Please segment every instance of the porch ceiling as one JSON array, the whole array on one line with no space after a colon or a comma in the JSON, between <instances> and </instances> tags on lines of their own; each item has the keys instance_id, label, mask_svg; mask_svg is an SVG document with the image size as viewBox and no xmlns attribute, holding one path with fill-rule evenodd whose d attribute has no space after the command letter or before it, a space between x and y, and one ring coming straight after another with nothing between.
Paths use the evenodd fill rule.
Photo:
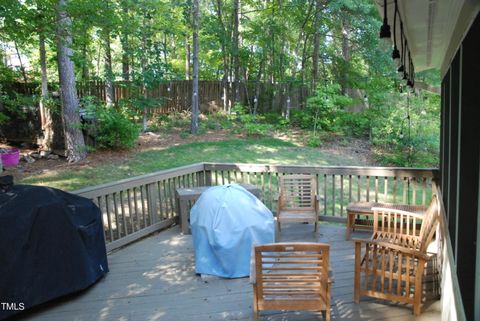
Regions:
<instances>
[{"instance_id":1,"label":"porch ceiling","mask_svg":"<svg viewBox=\"0 0 480 321\"><path fill-rule=\"evenodd\" d=\"M480 8L480 1L474 0L397 0L407 39L414 63L416 71L420 71L433 68L439 68L444 73L465 34ZM394 0L387 0L388 12L388 20L393 34ZM382 18L383 16L383 0L375 0L376 4ZM397 30L397 43L400 35L399 30Z\"/></svg>"}]
</instances>

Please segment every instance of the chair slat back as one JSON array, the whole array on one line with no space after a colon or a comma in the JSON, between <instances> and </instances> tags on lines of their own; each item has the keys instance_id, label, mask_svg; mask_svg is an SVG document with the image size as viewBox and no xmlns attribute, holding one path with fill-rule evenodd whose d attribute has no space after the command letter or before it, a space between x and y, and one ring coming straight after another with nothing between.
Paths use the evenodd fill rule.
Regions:
<instances>
[{"instance_id":1,"label":"chair slat back","mask_svg":"<svg viewBox=\"0 0 480 321\"><path fill-rule=\"evenodd\" d=\"M286 175L280 177L280 193L279 206L283 209L303 211L301 210L313 210L315 207L315 197L317 189L315 176L311 175Z\"/></svg>"},{"instance_id":2,"label":"chair slat back","mask_svg":"<svg viewBox=\"0 0 480 321\"><path fill-rule=\"evenodd\" d=\"M277 243L273 244L261 245L255 247L255 264L257 288L257 295L264 300L316 300L325 296L325 288L328 281L329 261L329 245L320 243Z\"/></svg>"},{"instance_id":3,"label":"chair slat back","mask_svg":"<svg viewBox=\"0 0 480 321\"><path fill-rule=\"evenodd\" d=\"M423 214L419 214L392 208L373 208L374 214L374 229L372 237L374 239L382 240L422 251L424 253L431 242L439 222L439 208L437 196L433 195L430 205Z\"/></svg>"}]
</instances>

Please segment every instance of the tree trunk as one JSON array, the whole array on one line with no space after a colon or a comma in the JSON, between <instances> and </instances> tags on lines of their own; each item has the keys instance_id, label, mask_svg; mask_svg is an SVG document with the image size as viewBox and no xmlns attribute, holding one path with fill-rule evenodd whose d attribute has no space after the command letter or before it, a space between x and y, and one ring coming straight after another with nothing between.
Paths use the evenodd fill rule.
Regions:
<instances>
[{"instance_id":1,"label":"tree trunk","mask_svg":"<svg viewBox=\"0 0 480 321\"><path fill-rule=\"evenodd\" d=\"M168 65L167 48L167 36L166 32L164 32L163 37L163 55L165 66L165 70L168 70Z\"/></svg>"},{"instance_id":2,"label":"tree trunk","mask_svg":"<svg viewBox=\"0 0 480 321\"><path fill-rule=\"evenodd\" d=\"M142 86L143 97L146 101L148 98L148 90L146 74L147 60L147 38L146 31L147 27L146 20L146 16L144 16L143 19L142 42L141 68L142 72L142 77L143 79ZM148 108L145 106L143 109L143 132L147 131L148 125Z\"/></svg>"},{"instance_id":3,"label":"tree trunk","mask_svg":"<svg viewBox=\"0 0 480 321\"><path fill-rule=\"evenodd\" d=\"M222 88L222 92L223 108L226 113L228 109L229 111L228 104L228 67L229 69L228 62L228 54L226 49L227 33L225 25L223 19L223 11L222 0L217 0L217 17L219 21L220 25L222 29L221 47L223 59L223 67Z\"/></svg>"},{"instance_id":4,"label":"tree trunk","mask_svg":"<svg viewBox=\"0 0 480 321\"><path fill-rule=\"evenodd\" d=\"M190 80L190 55L191 57L190 48L190 44L188 40L188 36L186 36L185 56L185 78L186 80Z\"/></svg>"},{"instance_id":5,"label":"tree trunk","mask_svg":"<svg viewBox=\"0 0 480 321\"><path fill-rule=\"evenodd\" d=\"M320 16L321 10L322 0L316 0L315 12L314 31L315 29L314 38L314 45L312 59L312 88L315 90L317 84L318 78L319 53L320 41Z\"/></svg>"},{"instance_id":6,"label":"tree trunk","mask_svg":"<svg viewBox=\"0 0 480 321\"><path fill-rule=\"evenodd\" d=\"M346 95L350 95L351 91L348 87L348 75L347 68L351 58L349 42L349 27L347 19L344 17L342 20L342 31L341 29L342 35L342 55L344 62L344 67L341 74L341 80L340 78L341 88L342 94Z\"/></svg>"},{"instance_id":7,"label":"tree trunk","mask_svg":"<svg viewBox=\"0 0 480 321\"><path fill-rule=\"evenodd\" d=\"M86 29L85 28L84 36L84 40L82 44L82 50L81 48L83 61L82 64L82 74L81 72L82 77L81 78L84 83L89 80L89 63L87 47L87 40L89 36L88 30Z\"/></svg>"},{"instance_id":8,"label":"tree trunk","mask_svg":"<svg viewBox=\"0 0 480 321\"><path fill-rule=\"evenodd\" d=\"M26 82L27 84L28 80L26 73L21 57L16 41L14 41L14 44L17 55L20 64L20 68L23 78L25 84Z\"/></svg>"},{"instance_id":9,"label":"tree trunk","mask_svg":"<svg viewBox=\"0 0 480 321\"><path fill-rule=\"evenodd\" d=\"M43 150L47 150L51 151L53 148L53 140L54 130L52 117L51 112L45 104L49 94L48 91L47 66L46 60L45 37L41 31L39 34L39 52L41 72L41 97L39 107L40 105L41 129L42 127L43 136L41 145Z\"/></svg>"},{"instance_id":10,"label":"tree trunk","mask_svg":"<svg viewBox=\"0 0 480 321\"><path fill-rule=\"evenodd\" d=\"M130 53L129 45L128 32L128 26L126 22L127 22L128 16L128 9L125 3L122 8L123 16L124 17L122 34L120 38L121 45L122 47L122 77L124 81L128 82L130 79L129 52Z\"/></svg>"},{"instance_id":11,"label":"tree trunk","mask_svg":"<svg viewBox=\"0 0 480 321\"><path fill-rule=\"evenodd\" d=\"M234 22L233 37L233 57L234 63L233 61L234 67L234 104L240 103L240 70L239 47L239 20L240 0L233 0L233 18Z\"/></svg>"},{"instance_id":12,"label":"tree trunk","mask_svg":"<svg viewBox=\"0 0 480 321\"><path fill-rule=\"evenodd\" d=\"M65 128L65 140L67 152L67 159L70 163L79 161L85 158L87 154L83 135L80 126L80 116L78 112L78 100L75 81L74 66L71 59L73 52L71 48L72 42L71 27L72 21L66 11L66 6L67 0L58 0L57 17L57 52L60 86L62 106L62 111Z\"/></svg>"},{"instance_id":13,"label":"tree trunk","mask_svg":"<svg viewBox=\"0 0 480 321\"><path fill-rule=\"evenodd\" d=\"M198 88L199 64L198 56L199 52L199 10L200 0L193 0L193 49L193 81L192 104L191 134L197 134L198 130L199 105Z\"/></svg>"},{"instance_id":14,"label":"tree trunk","mask_svg":"<svg viewBox=\"0 0 480 321\"><path fill-rule=\"evenodd\" d=\"M112 107L115 102L114 81L114 77L112 67L111 43L110 40L110 31L106 29L104 37L105 52L104 61L105 87L106 101L107 106Z\"/></svg>"}]
</instances>

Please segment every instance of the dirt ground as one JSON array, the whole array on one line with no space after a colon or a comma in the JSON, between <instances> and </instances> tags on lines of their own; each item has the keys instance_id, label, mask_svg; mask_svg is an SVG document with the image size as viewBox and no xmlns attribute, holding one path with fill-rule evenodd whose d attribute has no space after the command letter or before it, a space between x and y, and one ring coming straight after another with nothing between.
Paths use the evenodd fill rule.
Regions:
<instances>
[{"instance_id":1,"label":"dirt ground","mask_svg":"<svg viewBox=\"0 0 480 321\"><path fill-rule=\"evenodd\" d=\"M89 153L86 159L73 164L69 164L64 156L57 159L49 159L41 158L32 163L21 160L18 166L14 167L4 168L3 175L13 175L16 182L24 177L39 174L53 170L73 170L89 167L94 167L107 161L114 164L123 162L130 155L140 151L153 150L161 150L172 146L199 141L218 141L229 140L237 138L244 138L244 135L238 134L234 134L227 130L219 130L211 131L195 136L189 135L183 138L178 130L168 134L148 132L141 134L135 147L130 150L99 150ZM354 156L359 159L359 164L376 165L369 143L361 139L355 139L341 140L332 139L331 141L325 142L318 148L320 152L343 156ZM277 138L290 141L300 146L304 146L306 136L304 132L300 130L292 130L287 133L277 134ZM25 147L19 147L0 142L0 148L19 148L21 155L26 155L38 152L38 150Z\"/></svg>"}]
</instances>

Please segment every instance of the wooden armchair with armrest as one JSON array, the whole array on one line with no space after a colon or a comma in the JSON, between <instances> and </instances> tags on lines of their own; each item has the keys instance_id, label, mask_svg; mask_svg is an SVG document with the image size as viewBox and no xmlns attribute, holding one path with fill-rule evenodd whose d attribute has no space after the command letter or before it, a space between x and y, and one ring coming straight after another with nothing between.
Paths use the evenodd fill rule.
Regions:
<instances>
[{"instance_id":1,"label":"wooden armchair with armrest","mask_svg":"<svg viewBox=\"0 0 480 321\"><path fill-rule=\"evenodd\" d=\"M278 236L278 240L281 232L281 224L287 222L314 223L314 232L317 231L319 216L316 177L313 175L286 175L280 177L279 188L277 216Z\"/></svg>"},{"instance_id":2,"label":"wooden armchair with armrest","mask_svg":"<svg viewBox=\"0 0 480 321\"><path fill-rule=\"evenodd\" d=\"M359 304L360 296L366 296L409 304L413 304L414 315L421 314L422 293L422 282L426 263L431 257L427 250L435 234L439 221L439 206L437 198L434 194L431 202L425 213L421 214L386 208L373 208L374 214L374 230L371 239L355 239L355 262L354 295L355 302ZM421 221L421 228L417 228Z\"/></svg>"}]
</instances>

